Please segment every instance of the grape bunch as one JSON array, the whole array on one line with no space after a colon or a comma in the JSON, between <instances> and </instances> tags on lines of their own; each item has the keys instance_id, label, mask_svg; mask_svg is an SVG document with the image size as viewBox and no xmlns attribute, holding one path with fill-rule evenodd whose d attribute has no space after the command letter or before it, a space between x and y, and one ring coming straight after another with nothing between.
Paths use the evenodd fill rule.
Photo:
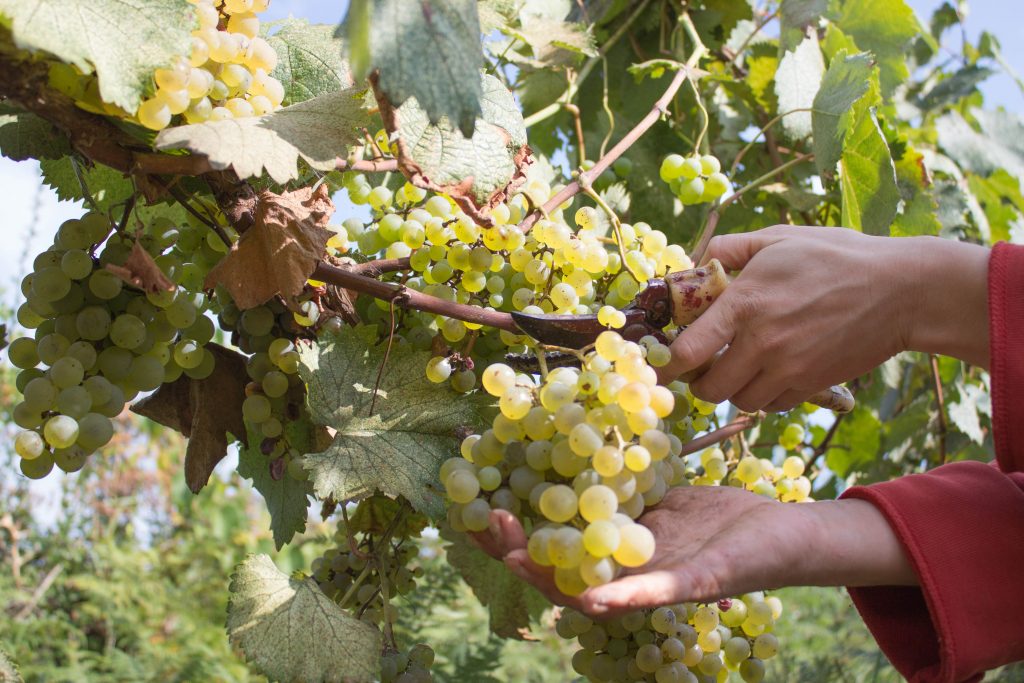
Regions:
<instances>
[{"instance_id":1,"label":"grape bunch","mask_svg":"<svg viewBox=\"0 0 1024 683\"><path fill-rule=\"evenodd\" d=\"M203 314L207 304L203 295L180 288L146 294L127 285L103 266L124 264L134 241L121 233L106 239L112 227L108 218L96 212L61 224L52 247L35 258L32 271L20 285L26 301L17 311L18 323L35 334L13 340L8 351L11 364L21 369L16 384L24 399L14 408L13 420L24 430L15 437L15 449L26 477L42 478L56 465L68 473L81 469L87 456L108 443L113 435L112 420L141 392L151 391L183 374L200 379L212 373L215 358L204 346L214 335L213 322ZM156 221L139 242L158 255L174 237L164 222ZM156 264L173 271L174 253ZM99 256L94 256L95 246L107 240Z\"/></svg>"},{"instance_id":2,"label":"grape bunch","mask_svg":"<svg viewBox=\"0 0 1024 683\"><path fill-rule=\"evenodd\" d=\"M434 680L429 670L433 664L435 653L427 644L419 643L410 648L408 652L388 652L381 657L381 683L429 683Z\"/></svg>"},{"instance_id":3,"label":"grape bunch","mask_svg":"<svg viewBox=\"0 0 1024 683\"><path fill-rule=\"evenodd\" d=\"M143 101L135 115L136 121L153 130L161 130L170 125L175 116L182 115L188 124L264 115L280 107L285 95L283 85L271 75L277 64L277 54L270 44L259 35L260 21L257 15L267 9L270 0L190 0L194 6L198 24L193 33L189 54L181 57L166 68L154 72L155 90L153 96Z\"/></svg>"},{"instance_id":4,"label":"grape bunch","mask_svg":"<svg viewBox=\"0 0 1024 683\"><path fill-rule=\"evenodd\" d=\"M556 632L564 639L576 639L581 647L572 657L573 669L589 681L652 681L656 683L708 683L727 680L731 672L737 672L744 683L759 683L765 676L765 660L774 657L778 650L778 641L772 631L782 612L782 603L778 598L758 592L709 604L685 603L648 610L639 610L599 623L572 609L564 609L556 624Z\"/></svg>"},{"instance_id":5,"label":"grape bunch","mask_svg":"<svg viewBox=\"0 0 1024 683\"><path fill-rule=\"evenodd\" d=\"M638 567L647 562L654 553L654 538L647 528L634 522L648 506L658 503L670 487L685 482L685 463L679 456L683 442L665 427L676 415L677 397L670 389L657 385L653 359L667 360L667 348L651 336L638 343L624 341L615 331L606 331L598 338L595 349L584 358L581 369L557 367L539 383L501 363L489 366L483 373L483 389L497 398L500 411L489 430L466 438L461 444L461 457L449 459L441 468L441 479L452 502L447 519L455 530L486 530L491 508L501 508L517 514L527 526L530 557L541 566L553 566L556 584L566 595L579 595L588 587L611 582L623 567Z\"/></svg>"},{"instance_id":6,"label":"grape bunch","mask_svg":"<svg viewBox=\"0 0 1024 683\"><path fill-rule=\"evenodd\" d=\"M711 202L731 191L732 186L727 176L721 172L721 163L718 158L712 155L699 155L695 154L685 157L678 154L670 154L663 159L660 169L660 176L683 205L688 205Z\"/></svg>"}]
</instances>

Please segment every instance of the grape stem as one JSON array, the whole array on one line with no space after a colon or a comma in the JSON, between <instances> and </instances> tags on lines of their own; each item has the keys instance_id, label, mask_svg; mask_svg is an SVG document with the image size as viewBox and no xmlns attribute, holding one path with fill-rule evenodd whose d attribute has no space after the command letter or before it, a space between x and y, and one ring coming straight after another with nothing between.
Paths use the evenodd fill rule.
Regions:
<instances>
[{"instance_id":1,"label":"grape stem","mask_svg":"<svg viewBox=\"0 0 1024 683\"><path fill-rule=\"evenodd\" d=\"M936 396L938 420L938 427L939 447L941 458L941 464L946 464L948 455L947 452L947 433L948 429L947 424L944 394L938 362L938 357L934 354L930 354L930 362L933 382Z\"/></svg>"},{"instance_id":2,"label":"grape stem","mask_svg":"<svg viewBox=\"0 0 1024 683\"><path fill-rule=\"evenodd\" d=\"M722 442L754 426L763 417L763 413L757 413L740 416L718 429L683 444L680 456L688 455L702 450L712 445Z\"/></svg>"},{"instance_id":3,"label":"grape stem","mask_svg":"<svg viewBox=\"0 0 1024 683\"><path fill-rule=\"evenodd\" d=\"M707 53L707 49L696 35L696 31L688 15L684 15L684 26L688 25L695 40L696 47L686 63L680 65L668 87L646 116L588 170L580 173L577 179L557 193L535 211L530 213L518 226L522 232L527 233L542 216L548 214L583 190L584 186L590 185L662 117L668 114L668 106L682 85L689 77L700 75L697 71L697 65L702 57Z\"/></svg>"},{"instance_id":4,"label":"grape stem","mask_svg":"<svg viewBox=\"0 0 1024 683\"><path fill-rule=\"evenodd\" d=\"M648 279L637 274L630 265L626 258L626 253L624 240L622 236L621 223L618 217L614 211L596 191L588 183L582 185L582 191L596 203L605 213L611 223L616 243L622 262L622 264L638 284L645 283Z\"/></svg>"}]
</instances>

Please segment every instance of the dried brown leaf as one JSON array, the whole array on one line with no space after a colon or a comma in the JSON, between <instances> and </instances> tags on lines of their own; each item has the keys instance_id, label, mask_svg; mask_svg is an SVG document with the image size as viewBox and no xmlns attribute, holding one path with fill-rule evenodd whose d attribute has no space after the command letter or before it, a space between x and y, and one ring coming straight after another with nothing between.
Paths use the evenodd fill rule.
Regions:
<instances>
[{"instance_id":1,"label":"dried brown leaf","mask_svg":"<svg viewBox=\"0 0 1024 683\"><path fill-rule=\"evenodd\" d=\"M217 464L226 455L228 443L227 432L245 444L246 434L241 407L245 397L244 389L247 378L244 358L238 353L212 343L206 346L216 358L214 371L207 379L195 380L183 375L173 382L162 386L156 393L132 405L132 411L179 432L189 438L185 461L185 480L191 491L196 493L204 487Z\"/></svg>"},{"instance_id":2,"label":"dried brown leaf","mask_svg":"<svg viewBox=\"0 0 1024 683\"><path fill-rule=\"evenodd\" d=\"M222 284L231 294L236 305L243 310L261 305L276 295L289 299L301 292L313 270L324 255L327 240L332 233L326 227L334 208L325 183L314 191L307 187L278 195L265 190L259 196L252 226L247 229L225 258L210 271L204 284L208 289Z\"/></svg>"},{"instance_id":3,"label":"dried brown leaf","mask_svg":"<svg viewBox=\"0 0 1024 683\"><path fill-rule=\"evenodd\" d=\"M123 266L108 264L106 268L125 282L139 288L148 293L156 293L162 291L172 291L176 289L176 285L165 275L149 253L141 246L140 242L136 240L130 253Z\"/></svg>"}]
</instances>

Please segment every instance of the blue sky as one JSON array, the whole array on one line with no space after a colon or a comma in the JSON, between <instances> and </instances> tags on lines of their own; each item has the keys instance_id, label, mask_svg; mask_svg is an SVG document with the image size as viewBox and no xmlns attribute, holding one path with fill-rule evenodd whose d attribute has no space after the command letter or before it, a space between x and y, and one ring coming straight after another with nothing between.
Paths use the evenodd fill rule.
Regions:
<instances>
[{"instance_id":1,"label":"blue sky","mask_svg":"<svg viewBox=\"0 0 1024 683\"><path fill-rule=\"evenodd\" d=\"M57 226L64 220L82 214L79 204L58 201L53 193L39 183L37 166L32 162L16 162L0 157L0 187L4 188L5 238L0 252L0 293L0 301L9 303L26 266L35 254L47 247ZM1019 2L1010 0L977 0L971 4L971 12L966 23L968 37L974 42L982 30L988 30L997 36L1003 47L1005 59L1018 73L1024 73L1024 23L1021 19ZM263 18L268 21L292 16L305 18L315 23L335 23L342 17L348 0L274 0ZM1024 96L1009 76L1001 73L990 78L981 86L989 106L1002 106L1011 111L1024 112ZM941 4L941 0L907 0L926 23L934 9ZM946 43L951 50L959 49L959 33L952 29L946 35Z\"/></svg>"}]
</instances>

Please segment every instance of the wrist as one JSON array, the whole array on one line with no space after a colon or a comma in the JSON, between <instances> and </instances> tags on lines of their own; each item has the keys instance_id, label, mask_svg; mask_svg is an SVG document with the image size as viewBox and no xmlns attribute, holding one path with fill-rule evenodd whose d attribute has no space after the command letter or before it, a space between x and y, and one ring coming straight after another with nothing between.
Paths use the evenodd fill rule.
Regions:
<instances>
[{"instance_id":1,"label":"wrist","mask_svg":"<svg viewBox=\"0 0 1024 683\"><path fill-rule=\"evenodd\" d=\"M988 249L977 245L934 237L899 238L900 246L896 268L903 271L901 286L906 290L897 294L905 304L900 319L905 321L901 334L906 350L941 354L957 358L972 364L987 368L989 364L989 338L987 301Z\"/></svg>"},{"instance_id":2,"label":"wrist","mask_svg":"<svg viewBox=\"0 0 1024 683\"><path fill-rule=\"evenodd\" d=\"M795 510L803 519L802 527L807 541L803 552L801 585L844 586L916 585L918 580L910 564L902 545L883 514L869 502L857 498L795 505Z\"/></svg>"}]
</instances>

